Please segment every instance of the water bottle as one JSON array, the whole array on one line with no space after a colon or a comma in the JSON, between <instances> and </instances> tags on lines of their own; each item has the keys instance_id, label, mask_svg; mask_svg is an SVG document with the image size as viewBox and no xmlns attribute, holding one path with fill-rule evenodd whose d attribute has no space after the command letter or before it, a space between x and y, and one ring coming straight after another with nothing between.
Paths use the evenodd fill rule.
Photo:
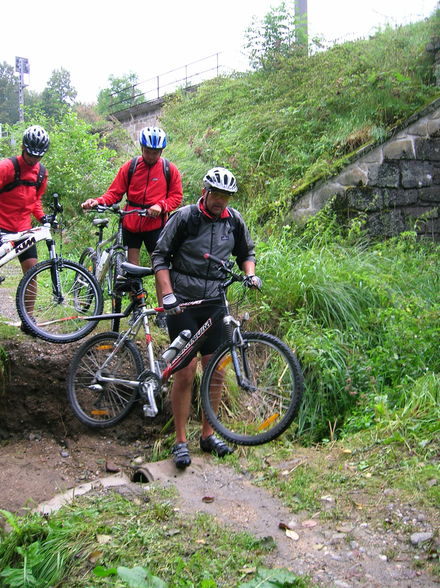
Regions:
<instances>
[{"instance_id":1,"label":"water bottle","mask_svg":"<svg viewBox=\"0 0 440 588\"><path fill-rule=\"evenodd\" d=\"M14 242L12 241L10 241L5 243L0 246L0 258L4 256L11 251L14 247Z\"/></svg>"},{"instance_id":2,"label":"water bottle","mask_svg":"<svg viewBox=\"0 0 440 588\"><path fill-rule=\"evenodd\" d=\"M109 255L108 251L103 251L96 270L96 275L100 277L106 265Z\"/></svg>"},{"instance_id":3,"label":"water bottle","mask_svg":"<svg viewBox=\"0 0 440 588\"><path fill-rule=\"evenodd\" d=\"M191 337L191 331L187 329L179 333L179 334L162 355L162 358L169 364L175 358L177 354L185 345L189 341Z\"/></svg>"}]
</instances>

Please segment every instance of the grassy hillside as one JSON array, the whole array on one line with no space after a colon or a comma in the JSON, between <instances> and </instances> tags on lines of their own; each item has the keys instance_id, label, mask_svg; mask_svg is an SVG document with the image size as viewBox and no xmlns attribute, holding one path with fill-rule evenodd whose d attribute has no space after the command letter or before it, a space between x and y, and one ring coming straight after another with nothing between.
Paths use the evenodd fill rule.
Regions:
<instances>
[{"instance_id":1,"label":"grassy hillside","mask_svg":"<svg viewBox=\"0 0 440 588\"><path fill-rule=\"evenodd\" d=\"M169 156L178 162L183 172L187 198L199 193L200 179L206 169L216 164L229 167L236 172L241 189L240 202L246 202L247 215L259 224L277 216L291 201L299 187L335 171L346 162L346 157L364 144L385 138L392 127L440 95L433 78L433 55L426 51L427 44L440 25L440 10L428 20L395 29L387 29L367 40L348 42L307 58L300 56L280 61L278 69L215 79L202 85L196 94L178 93L167 102L162 122L170 137Z\"/></svg>"}]
</instances>

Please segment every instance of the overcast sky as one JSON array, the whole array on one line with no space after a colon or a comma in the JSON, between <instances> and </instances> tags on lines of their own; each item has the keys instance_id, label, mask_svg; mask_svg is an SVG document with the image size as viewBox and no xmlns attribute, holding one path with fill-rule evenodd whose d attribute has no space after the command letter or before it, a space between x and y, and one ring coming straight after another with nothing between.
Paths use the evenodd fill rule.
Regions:
<instances>
[{"instance_id":1,"label":"overcast sky","mask_svg":"<svg viewBox=\"0 0 440 588\"><path fill-rule=\"evenodd\" d=\"M16 4L9 1L1 3L0 62L5 61L15 67L15 56L28 58L30 67L30 76L24 76L30 90L42 92L53 70L63 68L70 72L72 84L78 92L77 100L84 102L95 102L98 92L109 85L109 75L121 76L133 72L137 74L140 82L219 52L220 65L244 70L246 61L242 54L245 30L250 24L254 15L261 18L272 8L280 5L282 0L172 0L116 2L111 0L77 0L71 3L60 0L21 0ZM379 26L403 24L426 18L439 6L439 0L308 0L308 14L309 36L323 36L327 41L351 39L373 33ZM211 60L190 67L189 72L193 73L216 63Z\"/></svg>"}]
</instances>

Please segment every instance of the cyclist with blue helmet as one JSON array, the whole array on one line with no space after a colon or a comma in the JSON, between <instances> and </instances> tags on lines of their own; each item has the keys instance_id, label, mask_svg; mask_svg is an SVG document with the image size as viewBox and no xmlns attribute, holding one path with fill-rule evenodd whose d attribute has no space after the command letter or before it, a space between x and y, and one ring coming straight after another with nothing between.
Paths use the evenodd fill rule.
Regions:
<instances>
[{"instance_id":1,"label":"cyclist with blue helmet","mask_svg":"<svg viewBox=\"0 0 440 588\"><path fill-rule=\"evenodd\" d=\"M126 162L120 169L112 183L106 192L98 198L91 198L82 203L82 209L90 209L95 207L99 204L111 205L119 201L127 194L125 210L140 208L148 210L148 216L128 215L123 219L123 237L124 243L128 248L128 261L139 266L140 260L140 250L143 243L149 254L154 250L157 240L170 212L176 209L181 204L183 196L181 178L180 173L175 165L161 157L163 150L167 144L167 137L162 128L151 126L143 128L140 132L139 139L141 147L141 156ZM157 300L161 302L160 293Z\"/></svg>"}]
</instances>

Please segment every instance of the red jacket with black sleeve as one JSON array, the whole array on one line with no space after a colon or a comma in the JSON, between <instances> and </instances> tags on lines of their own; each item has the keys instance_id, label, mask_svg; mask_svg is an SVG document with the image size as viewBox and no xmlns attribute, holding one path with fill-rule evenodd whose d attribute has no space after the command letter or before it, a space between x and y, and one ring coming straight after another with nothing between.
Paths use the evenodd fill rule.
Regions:
<instances>
[{"instance_id":1,"label":"red jacket with black sleeve","mask_svg":"<svg viewBox=\"0 0 440 588\"><path fill-rule=\"evenodd\" d=\"M141 207L146 208L158 203L162 209L162 214L156 218L148 217L141 217L135 214L129 215L124 218L123 227L132 232L143 232L161 228L165 223L169 213L177 208L181 204L183 196L181 177L177 167L169 161L170 173L170 179L168 191L166 178L163 169L162 157L152 166L147 165L144 160L140 157L128 187L128 172L131 160L127 162L121 167L114 180L106 192L97 199L98 203L110 205L120 201L125 193L127 193L127 203L124 210L129 210Z\"/></svg>"},{"instance_id":2,"label":"red jacket with black sleeve","mask_svg":"<svg viewBox=\"0 0 440 588\"><path fill-rule=\"evenodd\" d=\"M46 170L44 178L39 189L34 186L19 185L9 191L0 193L0 228L13 232L23 231L32 227L31 216L32 214L39 222L44 215L42 204L42 197L45 192L48 179L48 175ZM20 179L25 181L36 182L39 170L39 163L32 166L28 165L20 154L17 159L20 170ZM10 159L5 159L0 161L0 189L14 181L15 177L15 171L14 166Z\"/></svg>"}]
</instances>

